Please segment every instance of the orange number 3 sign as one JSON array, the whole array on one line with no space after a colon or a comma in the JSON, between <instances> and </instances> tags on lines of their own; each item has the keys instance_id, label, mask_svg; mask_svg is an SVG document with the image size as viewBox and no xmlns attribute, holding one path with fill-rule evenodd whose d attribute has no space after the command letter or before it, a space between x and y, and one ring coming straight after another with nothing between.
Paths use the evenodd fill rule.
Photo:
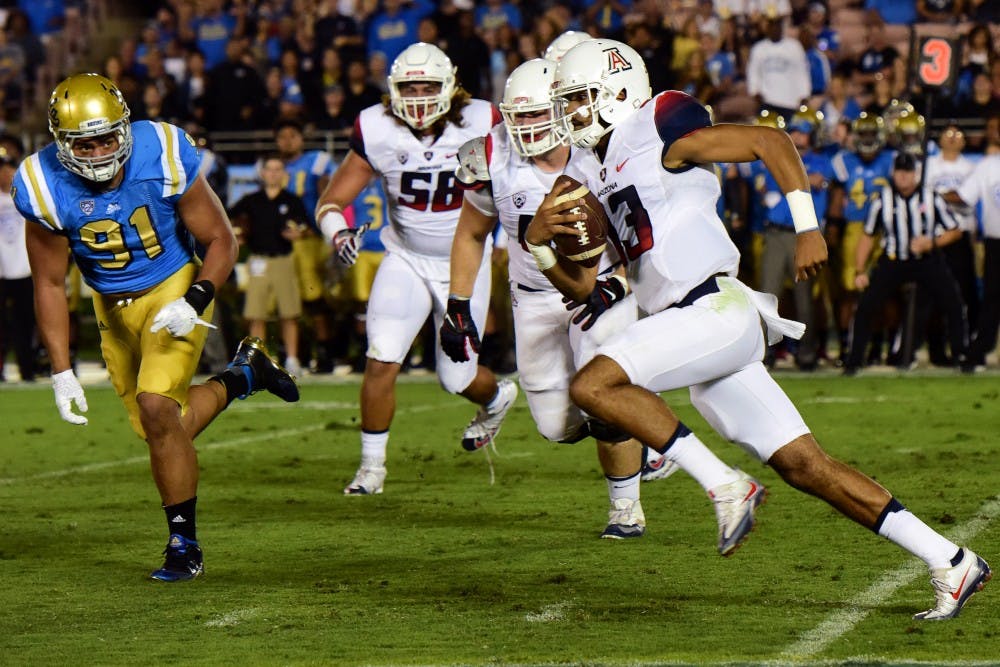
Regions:
<instances>
[{"instance_id":1,"label":"orange number 3 sign","mask_svg":"<svg viewBox=\"0 0 1000 667\"><path fill-rule=\"evenodd\" d=\"M917 73L920 81L924 86L939 87L950 84L953 77L954 67L954 52L953 45L949 40L938 37L929 37L921 41L920 48L920 55Z\"/></svg>"}]
</instances>

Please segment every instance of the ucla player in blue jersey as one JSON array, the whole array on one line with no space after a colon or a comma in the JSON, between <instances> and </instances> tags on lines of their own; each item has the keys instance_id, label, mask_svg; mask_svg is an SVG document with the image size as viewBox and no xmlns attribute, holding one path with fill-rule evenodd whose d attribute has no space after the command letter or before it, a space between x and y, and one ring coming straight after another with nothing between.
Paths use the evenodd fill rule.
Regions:
<instances>
[{"instance_id":1,"label":"ucla player in blue jersey","mask_svg":"<svg viewBox=\"0 0 1000 667\"><path fill-rule=\"evenodd\" d=\"M316 341L316 373L330 373L333 368L331 350L332 340L330 308L326 301L324 291L326 261L330 254L330 248L324 241L313 216L320 193L324 190L336 168L336 164L327 152L316 150L304 151L304 137L302 125L293 120L283 120L275 127L275 141L288 175L287 190L301 198L309 215L308 228L300 239L293 242L293 250L304 312L311 318ZM309 348L305 345L303 358L309 359Z\"/></svg>"},{"instance_id":2,"label":"ucla player in blue jersey","mask_svg":"<svg viewBox=\"0 0 1000 667\"><path fill-rule=\"evenodd\" d=\"M830 198L827 237L836 249L831 252L831 271L837 279L830 281L834 289L831 297L834 302L834 314L837 319L842 352L841 361L846 358L849 326L857 303L858 293L854 285L855 275L854 256L862 236L870 202L888 185L892 167L893 151L884 149L886 141L883 118L863 111L852 124L851 135L853 150L842 150L831 160L835 176Z\"/></svg>"},{"instance_id":3,"label":"ucla player in blue jersey","mask_svg":"<svg viewBox=\"0 0 1000 667\"><path fill-rule=\"evenodd\" d=\"M175 125L142 121L130 125L128 107L114 82L95 74L76 74L58 84L49 103L49 128L56 142L25 159L15 177L14 201L21 214L35 224L28 225L26 243L35 284L35 300L40 332L50 357L56 404L63 419L73 424L86 425L88 419L72 409L87 412L86 396L70 365L68 309L64 281L71 254L94 295L94 307L101 335L101 349L113 385L125 404L133 430L148 443L152 472L165 510L170 533L163 566L150 576L166 583L193 579L203 572L202 554L195 532L198 467L192 440L234 399L265 389L290 402L299 399L293 379L267 355L258 339L244 339L228 369L203 384L190 385L205 339L207 321L211 319L215 288L227 279L235 262L237 245L223 207L198 171L200 160L192 139ZM195 240L206 249L201 263L193 252Z\"/></svg>"},{"instance_id":4,"label":"ucla player in blue jersey","mask_svg":"<svg viewBox=\"0 0 1000 667\"><path fill-rule=\"evenodd\" d=\"M389 216L385 192L380 179L372 179L353 201L354 229L366 229L357 248L357 260L347 270L338 286L339 297L343 300L349 302L353 321L351 336L358 339L358 356L351 362L353 372L364 372L365 354L368 346L366 327L366 310L376 273L387 250L381 240L381 231Z\"/></svg>"}]
</instances>

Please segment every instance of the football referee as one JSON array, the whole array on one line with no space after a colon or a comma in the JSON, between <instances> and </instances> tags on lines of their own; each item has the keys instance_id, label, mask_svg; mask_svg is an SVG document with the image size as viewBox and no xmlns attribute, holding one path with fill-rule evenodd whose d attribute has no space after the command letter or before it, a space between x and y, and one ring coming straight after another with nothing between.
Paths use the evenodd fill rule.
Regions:
<instances>
[{"instance_id":1,"label":"football referee","mask_svg":"<svg viewBox=\"0 0 1000 667\"><path fill-rule=\"evenodd\" d=\"M855 259L856 276L855 287L863 292L853 321L850 350L844 369L844 375L854 375L861 366L871 333L871 321L877 311L901 284L913 281L930 295L947 318L953 364L964 363L967 341L964 306L958 286L948 267L940 248L958 240L962 232L940 195L919 188L915 160L912 155L901 153L895 158L891 186L884 187L880 197L872 202L862 238L857 248ZM883 252L869 275L866 268L874 243L874 237L881 231ZM938 235L938 226L944 230Z\"/></svg>"}]
</instances>

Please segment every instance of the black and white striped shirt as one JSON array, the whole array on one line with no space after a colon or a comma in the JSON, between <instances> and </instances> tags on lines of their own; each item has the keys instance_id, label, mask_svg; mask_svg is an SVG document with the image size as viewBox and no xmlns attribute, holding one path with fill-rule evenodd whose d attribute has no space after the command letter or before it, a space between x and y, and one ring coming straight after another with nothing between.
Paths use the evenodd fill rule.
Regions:
<instances>
[{"instance_id":1,"label":"black and white striped shirt","mask_svg":"<svg viewBox=\"0 0 1000 667\"><path fill-rule=\"evenodd\" d=\"M921 236L936 237L938 227L949 230L958 228L958 223L953 214L949 211L945 202L938 194L926 190L921 192L920 188L906 198L890 186L884 186L879 197L872 201L865 227L865 233L872 236L881 231L882 235L881 247L890 260L908 260L916 257L909 249L911 239Z\"/></svg>"}]
</instances>

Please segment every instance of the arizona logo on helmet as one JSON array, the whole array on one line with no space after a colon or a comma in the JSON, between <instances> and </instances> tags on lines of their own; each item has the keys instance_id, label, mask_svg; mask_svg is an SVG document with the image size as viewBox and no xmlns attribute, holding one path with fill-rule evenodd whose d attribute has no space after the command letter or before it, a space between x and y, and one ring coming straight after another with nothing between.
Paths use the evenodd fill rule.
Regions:
<instances>
[{"instance_id":1,"label":"arizona logo on helmet","mask_svg":"<svg viewBox=\"0 0 1000 667\"><path fill-rule=\"evenodd\" d=\"M609 74L628 70L632 69L632 65L626 60L617 47L614 47L604 50L608 57L608 64L607 71Z\"/></svg>"}]
</instances>

